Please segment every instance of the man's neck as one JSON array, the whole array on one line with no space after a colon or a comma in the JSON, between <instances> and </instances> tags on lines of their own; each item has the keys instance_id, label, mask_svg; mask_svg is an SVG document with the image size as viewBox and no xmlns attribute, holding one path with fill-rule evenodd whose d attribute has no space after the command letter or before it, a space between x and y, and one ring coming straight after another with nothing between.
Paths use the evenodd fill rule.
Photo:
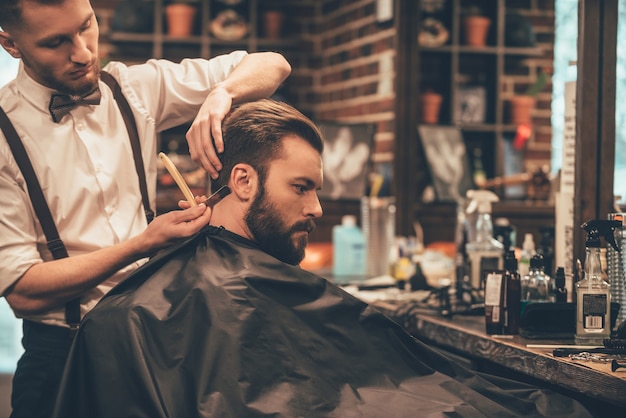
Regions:
<instances>
[{"instance_id":1,"label":"man's neck","mask_svg":"<svg viewBox=\"0 0 626 418\"><path fill-rule=\"evenodd\" d=\"M209 224L212 226L223 227L229 231L248 239L254 241L253 237L248 228L245 221L246 210L239 204L234 205L225 200L214 207L212 216Z\"/></svg>"}]
</instances>

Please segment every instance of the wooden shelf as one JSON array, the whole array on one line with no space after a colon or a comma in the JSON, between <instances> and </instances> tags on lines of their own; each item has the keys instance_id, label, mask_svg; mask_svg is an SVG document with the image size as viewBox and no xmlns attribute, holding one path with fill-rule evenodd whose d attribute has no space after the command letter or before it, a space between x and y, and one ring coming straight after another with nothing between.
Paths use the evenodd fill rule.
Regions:
<instances>
[{"instance_id":1,"label":"wooden shelf","mask_svg":"<svg viewBox=\"0 0 626 418\"><path fill-rule=\"evenodd\" d=\"M449 0L442 9L432 13L417 8L416 21L432 18L439 20L448 30L450 37L445 45L434 47L414 46L418 58L412 71L418 74L419 93L432 90L444 96L439 118L439 124L445 126L457 126L461 131L465 140L467 155L472 155L475 148L482 148L482 164L489 178L501 176L505 173L504 160L504 153L507 148L504 142L511 139L518 127L508 122L508 98L502 91L502 82L507 70L516 64L516 59L520 58L541 56L543 51L538 47L515 47L506 45L506 30L507 2L503 0L485 0L480 3L483 13L492 19L485 46L476 46L466 45L462 35L462 17L464 2L460 0ZM472 122L461 122L459 115L464 106L482 106L476 105L480 100L478 91L485 95L482 104L485 117L467 116L479 118ZM464 97L474 94L472 102ZM473 159L469 167L473 169ZM480 115L479 111L473 115Z\"/></svg>"},{"instance_id":2,"label":"wooden shelf","mask_svg":"<svg viewBox=\"0 0 626 418\"><path fill-rule=\"evenodd\" d=\"M541 242L541 229L547 227L554 226L554 205L542 202L529 203L518 201L501 201L493 204L492 219L507 218L512 226L516 227L516 245L520 248L525 233L532 233L536 243ZM425 244L440 241L454 242L455 236L456 204L451 202L437 202L418 205L413 210L413 218L421 224L424 234Z\"/></svg>"}]
</instances>

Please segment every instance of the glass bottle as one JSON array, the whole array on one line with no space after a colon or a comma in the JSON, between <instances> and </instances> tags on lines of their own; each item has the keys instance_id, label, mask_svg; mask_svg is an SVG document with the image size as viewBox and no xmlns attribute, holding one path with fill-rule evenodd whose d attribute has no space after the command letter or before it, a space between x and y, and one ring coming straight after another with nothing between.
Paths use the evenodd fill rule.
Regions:
<instances>
[{"instance_id":1,"label":"glass bottle","mask_svg":"<svg viewBox=\"0 0 626 418\"><path fill-rule=\"evenodd\" d=\"M522 311L528 302L550 302L552 293L551 290L551 277L544 272L543 256L540 254L535 254L530 260L530 269L528 273L521 278L521 297Z\"/></svg>"},{"instance_id":2,"label":"glass bottle","mask_svg":"<svg viewBox=\"0 0 626 418\"><path fill-rule=\"evenodd\" d=\"M523 240L522 250L519 263L519 271L522 278L527 275L530 270L530 259L536 254L534 241L532 233L526 233L524 236L524 242Z\"/></svg>"},{"instance_id":3,"label":"glass bottle","mask_svg":"<svg viewBox=\"0 0 626 418\"><path fill-rule=\"evenodd\" d=\"M504 261L504 267L505 271L504 278L504 313L503 334L518 334L520 321L521 309L521 282L518 268L518 264L514 250L509 250L505 252Z\"/></svg>"},{"instance_id":4,"label":"glass bottle","mask_svg":"<svg viewBox=\"0 0 626 418\"><path fill-rule=\"evenodd\" d=\"M587 240L584 268L584 278L576 283L577 308L575 343L585 345L603 345L603 340L610 337L610 286L602 277L602 267L600 253L599 241L597 237Z\"/></svg>"},{"instance_id":5,"label":"glass bottle","mask_svg":"<svg viewBox=\"0 0 626 418\"><path fill-rule=\"evenodd\" d=\"M554 280L555 286L554 285L555 302L567 302L567 298L568 292L566 286L566 280L564 267L558 267L556 271Z\"/></svg>"}]
</instances>

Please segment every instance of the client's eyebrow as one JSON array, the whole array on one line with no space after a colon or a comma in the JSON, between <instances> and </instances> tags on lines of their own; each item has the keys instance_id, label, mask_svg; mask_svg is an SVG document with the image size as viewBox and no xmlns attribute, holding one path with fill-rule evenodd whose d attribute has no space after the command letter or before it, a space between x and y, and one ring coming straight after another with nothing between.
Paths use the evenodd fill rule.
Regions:
<instances>
[{"instance_id":1,"label":"client's eyebrow","mask_svg":"<svg viewBox=\"0 0 626 418\"><path fill-rule=\"evenodd\" d=\"M307 188L310 189L320 189L321 187L322 186L318 186L316 182L311 179L307 177L298 177L293 180L295 182L299 182L304 183Z\"/></svg>"}]
</instances>

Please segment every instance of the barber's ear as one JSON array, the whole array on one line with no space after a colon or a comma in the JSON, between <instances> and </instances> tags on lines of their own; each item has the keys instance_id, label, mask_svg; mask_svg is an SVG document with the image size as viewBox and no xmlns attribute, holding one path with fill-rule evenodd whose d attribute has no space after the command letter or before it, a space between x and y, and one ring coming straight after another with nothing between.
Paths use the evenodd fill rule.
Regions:
<instances>
[{"instance_id":1,"label":"barber's ear","mask_svg":"<svg viewBox=\"0 0 626 418\"><path fill-rule=\"evenodd\" d=\"M0 29L0 44L12 57L17 59L21 58L21 54L19 50L16 46L14 41L8 32L2 31Z\"/></svg>"},{"instance_id":2,"label":"barber's ear","mask_svg":"<svg viewBox=\"0 0 626 418\"><path fill-rule=\"evenodd\" d=\"M246 201L252 199L256 195L258 186L258 174L250 165L241 163L234 166L231 172L230 184L231 192L238 196L242 200Z\"/></svg>"}]
</instances>

